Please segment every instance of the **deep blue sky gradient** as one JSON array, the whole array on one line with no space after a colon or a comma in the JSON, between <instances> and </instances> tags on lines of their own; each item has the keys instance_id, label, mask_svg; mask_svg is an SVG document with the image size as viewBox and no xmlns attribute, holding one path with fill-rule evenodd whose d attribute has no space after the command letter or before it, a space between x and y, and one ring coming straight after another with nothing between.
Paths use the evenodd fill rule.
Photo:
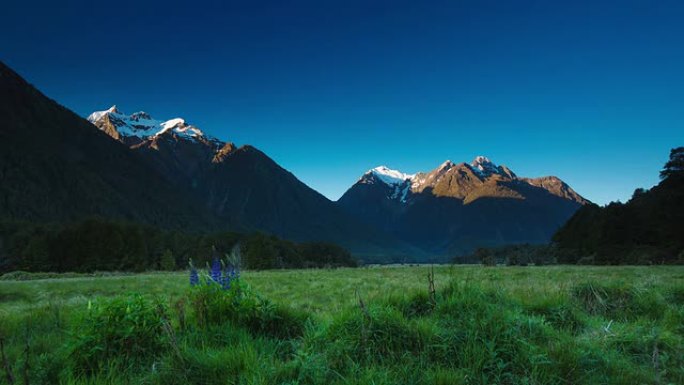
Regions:
<instances>
[{"instance_id":1,"label":"deep blue sky gradient","mask_svg":"<svg viewBox=\"0 0 684 385\"><path fill-rule=\"evenodd\" d=\"M558 175L591 201L603 204L615 200L627 200L635 188L654 186L671 147L684 145L684 3L677 1L305 1L183 2L20 2L11 0L2 6L0 42L0 58L49 96L82 115L117 104L125 113L145 110L160 120L179 116L221 139L257 146L313 188L335 200L367 169L382 164L410 173L431 170L445 160L468 161L480 153L524 176Z\"/></svg>"}]
</instances>

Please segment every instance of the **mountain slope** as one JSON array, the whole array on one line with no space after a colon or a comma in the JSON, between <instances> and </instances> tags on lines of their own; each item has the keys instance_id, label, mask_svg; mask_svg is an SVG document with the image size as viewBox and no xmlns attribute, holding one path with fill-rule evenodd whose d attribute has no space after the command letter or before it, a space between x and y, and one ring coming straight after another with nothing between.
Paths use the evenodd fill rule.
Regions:
<instances>
[{"instance_id":1,"label":"mountain slope","mask_svg":"<svg viewBox=\"0 0 684 385\"><path fill-rule=\"evenodd\" d=\"M262 231L297 241L329 241L345 246L357 254L375 260L389 255L422 254L418 250L354 218L323 196L303 183L255 147L247 145L238 148L233 143L225 142L207 135L181 118L158 122L142 111L128 116L113 107L107 110L95 112L88 117L91 122L114 139L127 145L146 162L178 188L191 194L217 217L223 226L242 231Z\"/></svg>"},{"instance_id":2,"label":"mountain slope","mask_svg":"<svg viewBox=\"0 0 684 385\"><path fill-rule=\"evenodd\" d=\"M474 247L526 242L537 243L549 241L552 234L581 206L588 202L557 177L521 178L505 166L498 166L485 157L478 157L469 164L447 161L430 172L410 175L382 166L368 171L338 200L338 205L362 220L394 235L403 240L432 254L450 255L472 251Z\"/></svg>"},{"instance_id":3,"label":"mountain slope","mask_svg":"<svg viewBox=\"0 0 684 385\"><path fill-rule=\"evenodd\" d=\"M672 150L670 164L680 166L667 166L662 174L663 180L656 186L647 191L643 189L637 189L631 199L625 204L614 202L604 207L589 205L582 208L552 237L561 251L562 262L575 263L582 257L588 257L586 262L605 264L684 263L684 146Z\"/></svg>"},{"instance_id":4,"label":"mountain slope","mask_svg":"<svg viewBox=\"0 0 684 385\"><path fill-rule=\"evenodd\" d=\"M0 218L7 219L64 221L93 216L132 220L165 227L200 229L215 225L202 207L195 204L149 167L139 156L95 129L90 123L46 97L4 64L0 62L0 120L2 124L0 131Z\"/></svg>"}]
</instances>

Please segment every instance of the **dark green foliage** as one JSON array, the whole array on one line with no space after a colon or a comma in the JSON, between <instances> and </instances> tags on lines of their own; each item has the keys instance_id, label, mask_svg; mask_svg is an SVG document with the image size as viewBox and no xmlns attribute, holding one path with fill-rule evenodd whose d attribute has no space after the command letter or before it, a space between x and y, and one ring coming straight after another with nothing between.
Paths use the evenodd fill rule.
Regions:
<instances>
[{"instance_id":1,"label":"dark green foliage","mask_svg":"<svg viewBox=\"0 0 684 385\"><path fill-rule=\"evenodd\" d=\"M555 264L557 261L557 251L553 246L547 245L519 244L493 247L484 247L476 249L472 254L468 255L455 257L451 262L458 263L470 263L470 261L477 261L486 266L494 266L500 263L510 265L526 266L530 264L541 265Z\"/></svg>"},{"instance_id":2,"label":"dark green foliage","mask_svg":"<svg viewBox=\"0 0 684 385\"><path fill-rule=\"evenodd\" d=\"M585 262L610 265L623 264L672 264L684 262L679 257L684 249L684 169L681 164L684 160L684 148L680 147L672 150L670 159L661 175L663 179L658 185L647 191L637 190L628 203L612 203L604 207L593 205L585 205L552 237L559 250L559 262L566 263Z\"/></svg>"},{"instance_id":3,"label":"dark green foliage","mask_svg":"<svg viewBox=\"0 0 684 385\"><path fill-rule=\"evenodd\" d=\"M302 335L307 317L306 314L285 308L259 296L238 280L231 283L230 290L222 290L220 285L210 283L206 284L200 284L191 290L189 302L193 309L197 325L201 327L230 324L245 328L256 335L262 335L277 338L293 338Z\"/></svg>"},{"instance_id":4,"label":"dark green foliage","mask_svg":"<svg viewBox=\"0 0 684 385\"><path fill-rule=\"evenodd\" d=\"M296 268L313 268L328 267L357 266L357 262L348 251L343 248L333 244L319 242L298 244L282 240L270 235L257 233L246 238L244 242L244 263L246 268L251 269Z\"/></svg>"},{"instance_id":5,"label":"dark green foliage","mask_svg":"<svg viewBox=\"0 0 684 385\"><path fill-rule=\"evenodd\" d=\"M111 361L118 361L128 365L133 364L139 365L151 361L163 351L168 341L165 334L166 310L161 303L148 300L139 295L133 295L126 297L117 298L108 302L94 304L77 330L74 343L71 348L70 359L77 373L93 373L108 367Z\"/></svg>"},{"instance_id":6,"label":"dark green foliage","mask_svg":"<svg viewBox=\"0 0 684 385\"><path fill-rule=\"evenodd\" d=\"M126 222L115 222L95 218L68 224L38 224L11 222L0 222L0 237L3 241L5 257L0 252L0 273L12 270L66 272L118 271L173 270L185 267L189 259L193 259L199 267L205 265L215 253L222 255L229 254L235 245L240 245L245 256L244 263L246 268L255 269L356 266L357 262L351 256L347 250L335 245L324 243L295 243L259 233L248 235L228 232L207 234L187 233L163 230L155 227Z\"/></svg>"},{"instance_id":7,"label":"dark green foliage","mask_svg":"<svg viewBox=\"0 0 684 385\"><path fill-rule=\"evenodd\" d=\"M493 253L489 250L485 248L478 248L474 253L475 258L481 261L481 263L485 266L496 266L497 262L495 257Z\"/></svg>"},{"instance_id":8,"label":"dark green foliage","mask_svg":"<svg viewBox=\"0 0 684 385\"><path fill-rule=\"evenodd\" d=\"M672 176L681 176L684 172L684 147L679 147L671 150L669 159L660 173L660 179L666 179Z\"/></svg>"},{"instance_id":9,"label":"dark green foliage","mask_svg":"<svg viewBox=\"0 0 684 385\"><path fill-rule=\"evenodd\" d=\"M166 249L163 253L160 260L159 265L159 269L162 270L168 271L175 270L177 267L172 251L170 249Z\"/></svg>"}]
</instances>

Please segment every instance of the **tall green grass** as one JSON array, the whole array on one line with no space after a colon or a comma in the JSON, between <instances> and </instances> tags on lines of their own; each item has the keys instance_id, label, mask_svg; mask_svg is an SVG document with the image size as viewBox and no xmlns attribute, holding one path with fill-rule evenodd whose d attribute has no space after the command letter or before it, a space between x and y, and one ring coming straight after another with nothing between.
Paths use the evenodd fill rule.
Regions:
<instances>
[{"instance_id":1,"label":"tall green grass","mask_svg":"<svg viewBox=\"0 0 684 385\"><path fill-rule=\"evenodd\" d=\"M6 371L10 369L15 384L54 384L571 384L684 384L684 267L557 267L515 268L440 267L435 270L436 296L430 297L425 267L247 272L241 284L227 292L208 287L190 288L184 274L155 274L14 281L0 280L0 331L7 363L0 362L0 384L9 384Z\"/></svg>"}]
</instances>

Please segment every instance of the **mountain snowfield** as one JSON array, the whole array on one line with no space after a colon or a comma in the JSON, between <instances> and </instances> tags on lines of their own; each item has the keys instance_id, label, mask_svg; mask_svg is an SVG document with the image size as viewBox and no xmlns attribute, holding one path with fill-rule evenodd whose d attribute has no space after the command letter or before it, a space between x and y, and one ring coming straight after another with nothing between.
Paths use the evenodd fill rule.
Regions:
<instances>
[{"instance_id":1,"label":"mountain snowfield","mask_svg":"<svg viewBox=\"0 0 684 385\"><path fill-rule=\"evenodd\" d=\"M87 120L117 139L131 138L144 139L155 137L168 133L172 133L182 138L192 140L197 140L202 139L214 143L218 145L224 143L213 137L206 135L197 127L189 124L182 118L175 118L164 121L153 119L150 115L143 111L138 112L128 115L122 113L115 105L106 110L94 112L87 117ZM116 130L116 134L113 132L108 132L108 123Z\"/></svg>"}]
</instances>

